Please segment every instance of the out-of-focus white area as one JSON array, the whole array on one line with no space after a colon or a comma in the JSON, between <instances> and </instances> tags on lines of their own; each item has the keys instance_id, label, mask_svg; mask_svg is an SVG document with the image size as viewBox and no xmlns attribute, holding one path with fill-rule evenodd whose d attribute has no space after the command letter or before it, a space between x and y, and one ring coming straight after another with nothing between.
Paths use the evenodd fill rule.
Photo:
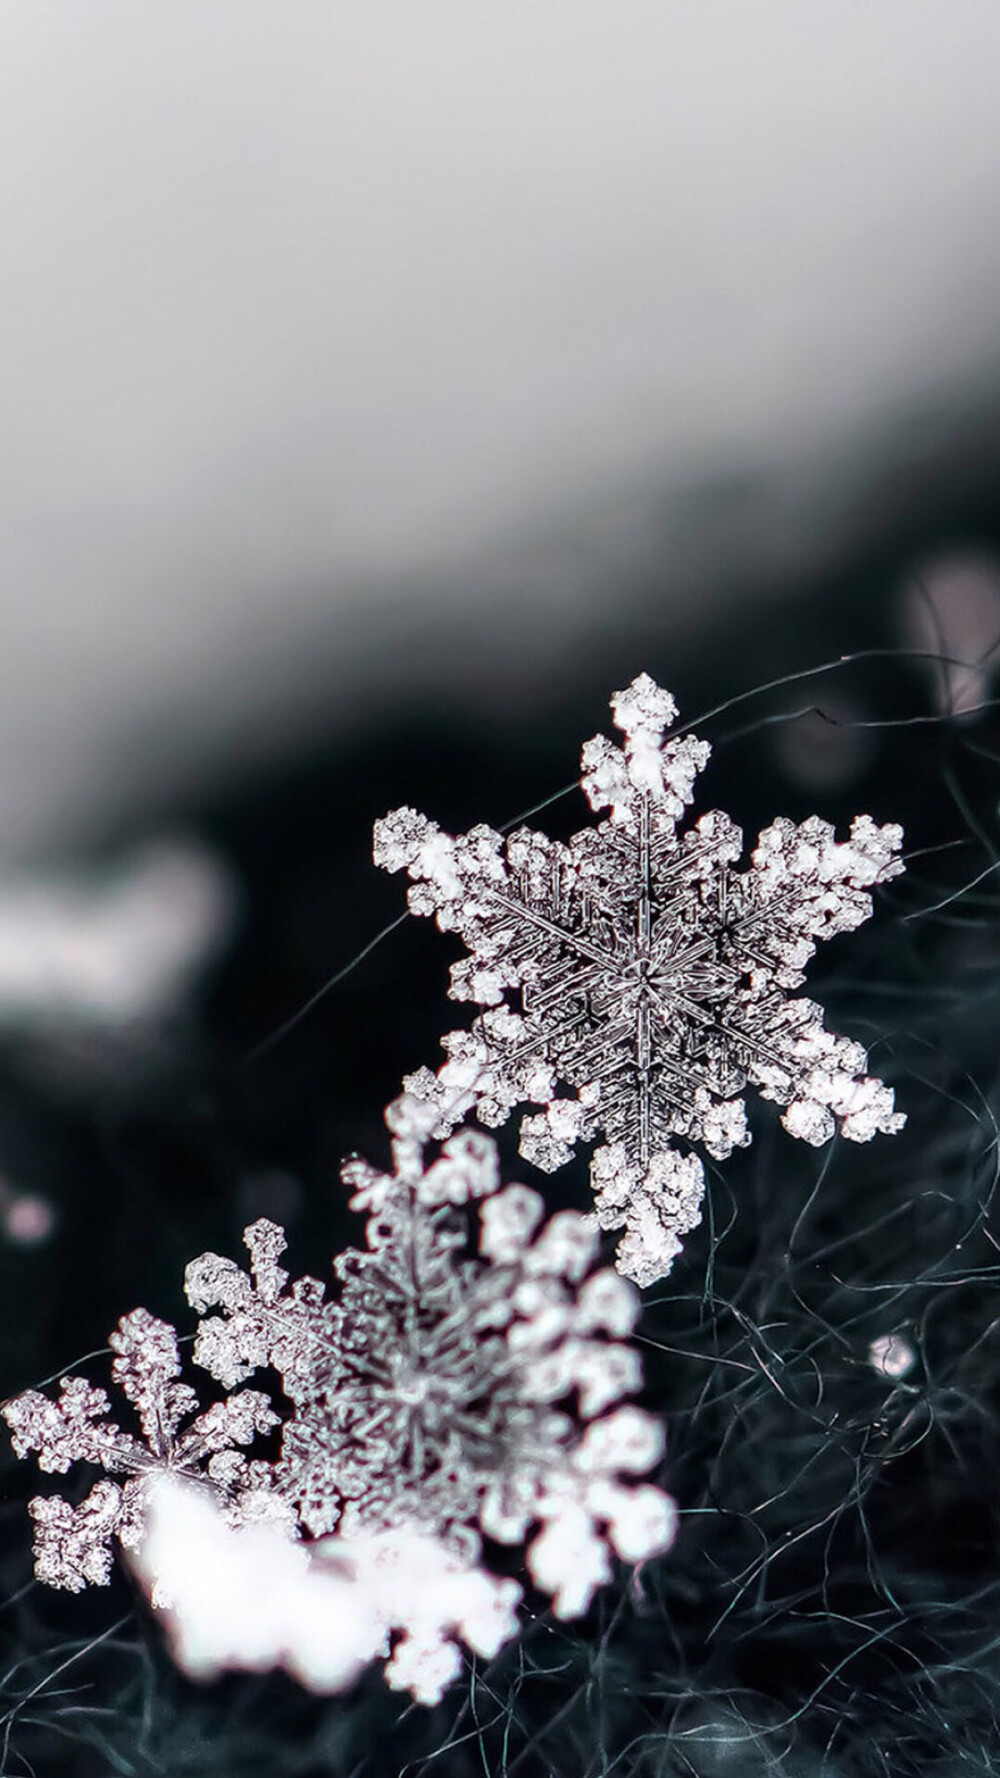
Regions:
<instances>
[{"instance_id":1,"label":"out-of-focus white area","mask_svg":"<svg viewBox=\"0 0 1000 1778\"><path fill-rule=\"evenodd\" d=\"M161 840L97 875L26 876L22 881L0 879L0 1028L15 1025L47 1030L84 1027L114 1030L164 1016L179 1003L196 969L208 959L231 931L236 891L218 858L193 841Z\"/></svg>"},{"instance_id":2,"label":"out-of-focus white area","mask_svg":"<svg viewBox=\"0 0 1000 1778\"><path fill-rule=\"evenodd\" d=\"M869 1362L878 1374L891 1381L901 1381L910 1373L916 1362L916 1353L910 1341L902 1334L894 1333L879 1336L872 1341L869 1348Z\"/></svg>"},{"instance_id":3,"label":"out-of-focus white area","mask_svg":"<svg viewBox=\"0 0 1000 1778\"><path fill-rule=\"evenodd\" d=\"M801 713L774 730L774 751L782 770L794 782L812 790L825 791L848 784L861 774L869 760L872 744L867 714L857 703L826 683L814 683L804 690Z\"/></svg>"},{"instance_id":4,"label":"out-of-focus white area","mask_svg":"<svg viewBox=\"0 0 1000 1778\"><path fill-rule=\"evenodd\" d=\"M28 1249L43 1245L55 1230L56 1216L52 1202L36 1193L20 1193L7 1180L0 1176L0 1234L12 1245Z\"/></svg>"},{"instance_id":5,"label":"out-of-focus white area","mask_svg":"<svg viewBox=\"0 0 1000 1778\"><path fill-rule=\"evenodd\" d=\"M920 664L930 683L937 707L943 715L969 718L984 708L1000 659L1000 561L984 554L955 553L915 566L902 593L901 630L905 646L933 657Z\"/></svg>"},{"instance_id":6,"label":"out-of-focus white area","mask_svg":"<svg viewBox=\"0 0 1000 1778\"><path fill-rule=\"evenodd\" d=\"M311 1546L291 1541L268 1523L230 1528L209 1496L163 1478L153 1487L148 1533L130 1558L150 1596L167 1611L167 1633L174 1659L194 1678L208 1678L228 1669L264 1671L281 1666L304 1685L322 1693L348 1689L365 1665L379 1657L387 1659L386 1676L393 1689L410 1691L419 1702L434 1703L463 1668L457 1638L488 1659L516 1633L520 1586L460 1562L434 1539L407 1530L341 1538L332 1535Z\"/></svg>"},{"instance_id":7,"label":"out-of-focus white area","mask_svg":"<svg viewBox=\"0 0 1000 1778\"><path fill-rule=\"evenodd\" d=\"M895 424L929 413L947 433L994 370L1000 287L999 9L994 0L873 6L866 0L756 0L753 4L599 0L368 0L210 0L44 0L0 15L0 850L9 855L74 835L117 803L268 750L462 670L470 694L516 703L525 685L567 671L634 608L637 563L703 586L696 609L660 608L658 635L712 617L734 549L761 583L808 562L823 524L849 524L850 499L891 453Z\"/></svg>"}]
</instances>

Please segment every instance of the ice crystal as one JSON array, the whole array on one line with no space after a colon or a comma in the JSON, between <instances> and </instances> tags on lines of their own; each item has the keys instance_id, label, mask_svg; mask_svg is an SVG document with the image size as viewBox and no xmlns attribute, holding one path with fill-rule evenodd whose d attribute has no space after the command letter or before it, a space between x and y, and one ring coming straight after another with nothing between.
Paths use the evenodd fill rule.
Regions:
<instances>
[{"instance_id":1,"label":"ice crystal","mask_svg":"<svg viewBox=\"0 0 1000 1778\"><path fill-rule=\"evenodd\" d=\"M637 1315L638 1295L613 1271L593 1269L597 1235L575 1211L556 1214L543 1227L541 1196L520 1184L500 1189L495 1146L484 1134L462 1130L428 1164L423 1150L436 1114L425 1103L405 1097L387 1113L393 1134L394 1170L386 1174L358 1159L344 1167L355 1207L368 1212L367 1247L340 1255L334 1265L340 1287L336 1302L326 1303L313 1280L285 1292L286 1275L274 1266L285 1240L274 1224L255 1224L246 1234L256 1265L253 1278L212 1254L189 1267L187 1289L196 1308L223 1311L203 1322L194 1357L227 1385L267 1362L277 1369L296 1410L285 1423L276 1484L314 1538L336 1530L341 1539L408 1530L433 1538L466 1564L479 1558L482 1536L513 1545L535 1534L526 1562L559 1615L577 1615L610 1572L609 1547L631 1561L668 1546L673 1534L673 1503L654 1486L634 1484L660 1457L663 1441L657 1423L636 1407L615 1405L641 1382L637 1353L625 1340ZM478 1252L468 1250L468 1207L480 1199Z\"/></svg>"},{"instance_id":2,"label":"ice crystal","mask_svg":"<svg viewBox=\"0 0 1000 1778\"><path fill-rule=\"evenodd\" d=\"M473 1109L484 1124L499 1125L521 1104L544 1108L521 1121L521 1154L547 1172L569 1160L578 1142L603 1136L593 1160L597 1218L603 1227L624 1228L618 1267L642 1284L666 1274L686 1232L698 1221L704 1178L700 1160L675 1148L676 1137L721 1159L749 1142L743 1094L748 1085L784 1107L783 1124L792 1135L819 1146L839 1130L855 1142L902 1127L889 1088L865 1074L867 1057L860 1044L826 1031L820 1006L795 994L817 941L857 927L871 914L870 889L900 872L901 828L858 816L843 842L822 819L777 820L761 833L747 869L737 870L743 835L727 814L714 810L677 832L711 749L702 739L665 735L678 713L671 695L644 674L611 700L621 747L600 735L583 746L581 785L593 809L610 815L562 844L523 826L508 836L482 825L455 839L410 807L397 809L375 825L375 863L410 875L409 908L460 935L470 954L452 967L450 995L483 1008L470 1027L442 1039L448 1058L436 1075L426 1068L406 1080L407 1089L436 1108L435 1132L443 1136Z\"/></svg>"},{"instance_id":3,"label":"ice crystal","mask_svg":"<svg viewBox=\"0 0 1000 1778\"><path fill-rule=\"evenodd\" d=\"M218 1497L230 1521L284 1516L280 1498L272 1494L270 1465L247 1460L238 1449L279 1422L268 1397L257 1391L241 1391L199 1413L195 1390L178 1380L181 1370L175 1329L139 1308L123 1318L108 1342L115 1354L111 1375L137 1414L143 1437L121 1429L109 1418L111 1403L105 1391L78 1377L63 1377L57 1400L30 1389L2 1407L19 1458L34 1453L44 1472L65 1473L78 1461L128 1478L121 1484L104 1477L76 1507L60 1496L36 1497L28 1507L36 1527L34 1550L37 1578L50 1585L75 1591L110 1580L114 1540L133 1548L143 1537L150 1484L166 1473L209 1487Z\"/></svg>"}]
</instances>

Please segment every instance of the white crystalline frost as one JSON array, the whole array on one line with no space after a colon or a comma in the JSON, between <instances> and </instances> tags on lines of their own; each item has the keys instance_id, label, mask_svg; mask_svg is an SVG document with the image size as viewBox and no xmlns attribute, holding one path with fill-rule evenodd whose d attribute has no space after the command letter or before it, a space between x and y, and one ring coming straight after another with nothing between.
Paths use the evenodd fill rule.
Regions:
<instances>
[{"instance_id":1,"label":"white crystalline frost","mask_svg":"<svg viewBox=\"0 0 1000 1778\"><path fill-rule=\"evenodd\" d=\"M837 1132L858 1142L902 1127L890 1089L867 1074L864 1048L824 1029L822 1008L796 993L818 942L859 926L871 913L871 889L900 873L901 828L858 816L845 841L815 815L798 824L781 817L761 833L747 868L739 869L742 833L725 813L713 810L678 832L710 747L692 736L668 737L677 712L671 696L643 674L611 701L621 746L600 735L583 747L581 785L593 808L610 815L563 844L524 827L506 837L483 825L453 839L413 809L397 809L375 825L375 862L410 875L409 907L461 936L469 954L452 967L450 996L481 1008L470 1028L445 1035L446 1063L409 1076L406 1089L432 1107L435 1133L442 1137L473 1110L483 1124L499 1125L519 1106L536 1106L521 1121L521 1153L547 1172L567 1162L580 1142L604 1137L592 1161L598 1222L625 1231L618 1254L619 1269L643 1285L665 1275L698 1216L704 1176L700 1161L675 1147L678 1137L720 1160L750 1141L743 1096L748 1086L782 1106L789 1133L817 1146Z\"/></svg>"}]
</instances>

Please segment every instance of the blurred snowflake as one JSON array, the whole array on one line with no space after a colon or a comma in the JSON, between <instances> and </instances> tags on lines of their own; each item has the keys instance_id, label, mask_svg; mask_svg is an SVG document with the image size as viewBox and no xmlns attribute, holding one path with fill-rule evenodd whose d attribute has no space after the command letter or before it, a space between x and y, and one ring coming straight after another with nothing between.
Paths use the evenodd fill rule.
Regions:
<instances>
[{"instance_id":1,"label":"blurred snowflake","mask_svg":"<svg viewBox=\"0 0 1000 1778\"><path fill-rule=\"evenodd\" d=\"M641 1383L638 1355L625 1341L638 1311L636 1291L612 1271L592 1271L598 1237L581 1215L564 1211L540 1228L544 1204L537 1193L517 1184L499 1190L496 1150L489 1138L466 1130L446 1141L437 1160L425 1165L424 1146L437 1115L425 1103L404 1097L387 1113L394 1139L394 1172L385 1174L356 1159L344 1168L354 1207L368 1211L367 1245L334 1261L341 1291L332 1305L310 1279L286 1292L287 1277L275 1264L285 1240L274 1224L259 1223L246 1232L255 1275L209 1253L189 1266L186 1289L196 1310L222 1309L202 1323L194 1358L228 1387L270 1362L296 1409L285 1425L276 1483L314 1537L337 1529L343 1539L406 1528L431 1537L468 1563L479 1559L482 1535L512 1545L531 1537L527 1567L560 1616L577 1615L610 1572L609 1547L629 1561L668 1547L674 1532L673 1504L658 1488L633 1485L662 1455L659 1424L635 1407L615 1405ZM481 1198L478 1254L468 1252L468 1218L458 1210Z\"/></svg>"},{"instance_id":2,"label":"blurred snowflake","mask_svg":"<svg viewBox=\"0 0 1000 1778\"><path fill-rule=\"evenodd\" d=\"M337 1534L308 1544L287 1539L268 1524L229 1525L207 1494L164 1481L153 1490L149 1534L129 1558L142 1583L170 1600L165 1625L173 1658L193 1677L204 1680L231 1668L261 1671L279 1666L315 1692L344 1691L370 1662L382 1658L387 1684L427 1704L436 1703L462 1670L461 1643L488 1661L516 1634L520 1586L459 1559L436 1540L411 1531L360 1534L349 1540Z\"/></svg>"},{"instance_id":3,"label":"blurred snowflake","mask_svg":"<svg viewBox=\"0 0 1000 1778\"><path fill-rule=\"evenodd\" d=\"M52 1586L80 1592L87 1584L106 1584L111 1575L114 1539L131 1549L143 1538L150 1484L165 1474L206 1486L217 1496L228 1522L289 1519L287 1509L273 1489L271 1465L248 1461L236 1447L249 1445L257 1434L277 1426L279 1418L266 1394L242 1390L193 1418L199 1405L195 1390L177 1380L181 1370L175 1329L140 1308L123 1318L108 1342L115 1353L112 1377L136 1411L143 1435L141 1439L110 1421L108 1394L81 1378L62 1378L57 1400L31 1389L2 1406L18 1457L36 1453L42 1471L65 1474L75 1462L89 1464L129 1478L122 1485L102 1478L77 1507L58 1495L32 1499L29 1509L36 1526L34 1550L36 1578Z\"/></svg>"},{"instance_id":4,"label":"blurred snowflake","mask_svg":"<svg viewBox=\"0 0 1000 1778\"><path fill-rule=\"evenodd\" d=\"M825 1031L819 1005L793 996L817 942L858 926L871 914L870 888L900 873L901 828L858 816L845 843L817 816L798 824L781 818L762 832L746 871L734 870L743 835L726 814L710 811L682 835L676 831L711 749L693 736L664 738L678 711L671 696L644 674L611 700L623 745L596 736L582 748L582 787L594 810L609 808L609 818L561 844L524 827L507 837L483 825L454 840L414 809L399 808L375 825L374 860L389 871L408 869L410 909L461 935L470 955L452 967L451 996L483 1007L470 1029L444 1037L448 1059L436 1075L424 1068L405 1082L408 1091L435 1107L435 1132L443 1136L473 1110L486 1125L502 1124L516 1105L533 1103L546 1109L521 1121L521 1153L547 1172L568 1161L577 1142L604 1135L592 1167L599 1224L626 1230L618 1255L619 1269L644 1285L666 1274L686 1232L698 1222L705 1177L699 1160L674 1148L678 1136L721 1159L750 1140L742 1095L748 1084L782 1106L789 1133L818 1146L839 1130L855 1142L902 1127L889 1088L864 1073L868 1061L861 1045Z\"/></svg>"}]
</instances>

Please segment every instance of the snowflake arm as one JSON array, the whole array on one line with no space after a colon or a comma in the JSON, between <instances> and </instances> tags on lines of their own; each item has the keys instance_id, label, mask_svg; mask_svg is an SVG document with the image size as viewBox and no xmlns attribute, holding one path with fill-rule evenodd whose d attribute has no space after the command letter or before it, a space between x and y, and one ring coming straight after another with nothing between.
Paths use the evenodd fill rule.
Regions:
<instances>
[{"instance_id":1,"label":"snowflake arm","mask_svg":"<svg viewBox=\"0 0 1000 1778\"><path fill-rule=\"evenodd\" d=\"M260 1219L245 1230L244 1240L252 1259L249 1275L227 1258L208 1252L187 1265L184 1290L193 1308L204 1318L206 1310L219 1307L223 1314L201 1319L194 1349L194 1361L227 1389L246 1379L258 1369L271 1366L281 1374L284 1391L295 1401L313 1385L317 1341L322 1344L324 1325L331 1312L324 1304L324 1287L311 1277L297 1281L290 1292L285 1291L290 1275L276 1263L287 1245L283 1230L267 1219Z\"/></svg>"},{"instance_id":2,"label":"snowflake arm","mask_svg":"<svg viewBox=\"0 0 1000 1778\"><path fill-rule=\"evenodd\" d=\"M22 1459L37 1453L39 1469L51 1473L66 1473L74 1462L83 1461L109 1468L122 1467L136 1443L105 1419L111 1408L108 1394L79 1378L62 1377L59 1397L55 1402L37 1390L28 1390L2 1407L16 1455Z\"/></svg>"},{"instance_id":3,"label":"snowflake arm","mask_svg":"<svg viewBox=\"0 0 1000 1778\"><path fill-rule=\"evenodd\" d=\"M122 1488L109 1480L99 1481L76 1508L60 1496L34 1497L29 1504L29 1511L35 1526L34 1553L36 1579L55 1588L78 1592L88 1585L105 1585L110 1581L113 1564L113 1545L126 1520L126 1507Z\"/></svg>"},{"instance_id":4,"label":"snowflake arm","mask_svg":"<svg viewBox=\"0 0 1000 1778\"><path fill-rule=\"evenodd\" d=\"M592 1166L592 1179L595 1189L595 1215L600 1228L626 1230L617 1250L617 1264L621 1273L643 1288L667 1274L682 1245L680 1237L699 1224L704 1190L704 1170L695 1155L680 1155L674 1148L661 1151L644 1171L630 1159L622 1145L610 1145L596 1151Z\"/></svg>"},{"instance_id":5,"label":"snowflake arm","mask_svg":"<svg viewBox=\"0 0 1000 1778\"><path fill-rule=\"evenodd\" d=\"M626 691L615 693L611 701L614 724L625 737L620 749L605 736L592 737L583 747L581 787L594 810L610 808L614 823L633 826L641 819L644 806L652 805L654 822L666 830L681 818L693 799L695 779L710 758L710 744L692 736L666 741L663 736L679 714L674 698L647 675L642 673Z\"/></svg>"}]
</instances>

